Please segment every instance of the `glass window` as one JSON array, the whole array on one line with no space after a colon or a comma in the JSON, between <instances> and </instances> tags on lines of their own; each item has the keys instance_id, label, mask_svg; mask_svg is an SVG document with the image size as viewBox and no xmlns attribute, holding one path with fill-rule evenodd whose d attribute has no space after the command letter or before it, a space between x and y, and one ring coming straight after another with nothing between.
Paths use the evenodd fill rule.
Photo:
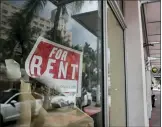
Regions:
<instances>
[{"instance_id":1,"label":"glass window","mask_svg":"<svg viewBox=\"0 0 162 127\"><path fill-rule=\"evenodd\" d=\"M9 30L2 26L0 27L1 29L2 34L3 33L7 33L8 31Z\"/></svg>"},{"instance_id":2,"label":"glass window","mask_svg":"<svg viewBox=\"0 0 162 127\"><path fill-rule=\"evenodd\" d=\"M9 12L7 10L3 9L2 8L2 13L7 14Z\"/></svg>"},{"instance_id":3,"label":"glass window","mask_svg":"<svg viewBox=\"0 0 162 127\"><path fill-rule=\"evenodd\" d=\"M18 9L14 6L11 7L15 10Z\"/></svg>"},{"instance_id":4,"label":"glass window","mask_svg":"<svg viewBox=\"0 0 162 127\"><path fill-rule=\"evenodd\" d=\"M39 17L38 16L34 16L34 18L38 19Z\"/></svg>"},{"instance_id":5,"label":"glass window","mask_svg":"<svg viewBox=\"0 0 162 127\"><path fill-rule=\"evenodd\" d=\"M2 26L0 27L1 31L4 31L5 29L6 28Z\"/></svg>"},{"instance_id":6,"label":"glass window","mask_svg":"<svg viewBox=\"0 0 162 127\"><path fill-rule=\"evenodd\" d=\"M7 16L6 15L2 15L2 19L7 20Z\"/></svg>"},{"instance_id":7,"label":"glass window","mask_svg":"<svg viewBox=\"0 0 162 127\"><path fill-rule=\"evenodd\" d=\"M44 27L44 25L42 24L39 25L42 27Z\"/></svg>"},{"instance_id":8,"label":"glass window","mask_svg":"<svg viewBox=\"0 0 162 127\"><path fill-rule=\"evenodd\" d=\"M110 122L110 126L118 127L119 126L125 127L126 125L126 119L125 94L125 77L124 52L123 32L123 30L115 16L111 9L108 6L108 46L110 54L109 71L109 78L108 76L109 82L109 100Z\"/></svg>"},{"instance_id":9,"label":"glass window","mask_svg":"<svg viewBox=\"0 0 162 127\"><path fill-rule=\"evenodd\" d=\"M8 3L4 2L2 2L4 3L2 4L9 5Z\"/></svg>"},{"instance_id":10,"label":"glass window","mask_svg":"<svg viewBox=\"0 0 162 127\"><path fill-rule=\"evenodd\" d=\"M51 28L47 26L46 28L49 29Z\"/></svg>"},{"instance_id":11,"label":"glass window","mask_svg":"<svg viewBox=\"0 0 162 127\"><path fill-rule=\"evenodd\" d=\"M72 2L56 0L52 2L44 0L29 0L21 1L13 0L7 2L15 8L21 8L21 12L20 10L8 17L9 19L8 28L9 26L9 32L5 33L6 40L3 37L4 45L0 45L0 50L1 56L0 62L5 63L4 75L7 77L3 82L8 85L0 89L2 91L10 89L14 89L19 90L21 98L22 92L27 94L36 99L36 104L32 109L35 108L35 110L31 110L31 105L29 103L25 102L19 105L21 110L17 109L11 114L6 111L2 114L5 118L8 114L8 117L18 120L16 124L20 125L30 121L28 124L30 124L34 127L43 127L47 126L51 127L56 126L83 127L89 126L92 127L104 127L103 114L104 110L102 108L103 100L101 91L103 87L102 74L102 57L101 53L103 52L102 46L103 42L101 39L102 35L101 23L102 19L101 8L101 1L79 1L75 0ZM0 87L4 85L0 80ZM6 7L5 10L12 11ZM8 24L0 23L5 26ZM20 115L20 118L15 117ZM14 83L18 81L20 83ZM27 120L28 118L32 120Z\"/></svg>"},{"instance_id":12,"label":"glass window","mask_svg":"<svg viewBox=\"0 0 162 127\"><path fill-rule=\"evenodd\" d=\"M3 25L4 25L8 24L4 21L1 21L2 26Z\"/></svg>"},{"instance_id":13,"label":"glass window","mask_svg":"<svg viewBox=\"0 0 162 127\"><path fill-rule=\"evenodd\" d=\"M41 17L40 20L44 21L43 17L42 19Z\"/></svg>"},{"instance_id":14,"label":"glass window","mask_svg":"<svg viewBox=\"0 0 162 127\"><path fill-rule=\"evenodd\" d=\"M35 25L38 25L38 23L39 22L33 21Z\"/></svg>"}]
</instances>

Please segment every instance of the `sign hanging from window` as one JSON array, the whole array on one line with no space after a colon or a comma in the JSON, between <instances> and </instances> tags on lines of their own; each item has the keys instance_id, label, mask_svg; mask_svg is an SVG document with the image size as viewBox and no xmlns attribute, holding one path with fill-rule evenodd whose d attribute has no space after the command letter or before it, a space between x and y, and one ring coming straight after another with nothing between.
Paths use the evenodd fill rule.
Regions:
<instances>
[{"instance_id":1,"label":"sign hanging from window","mask_svg":"<svg viewBox=\"0 0 162 127\"><path fill-rule=\"evenodd\" d=\"M48 40L42 37L39 37L36 42L27 59L26 58L25 68L27 73L30 77L35 78L42 83L46 85L51 88L53 88L61 92L76 92L78 97L79 96L81 95L81 89L82 69L82 52L63 46Z\"/></svg>"}]
</instances>

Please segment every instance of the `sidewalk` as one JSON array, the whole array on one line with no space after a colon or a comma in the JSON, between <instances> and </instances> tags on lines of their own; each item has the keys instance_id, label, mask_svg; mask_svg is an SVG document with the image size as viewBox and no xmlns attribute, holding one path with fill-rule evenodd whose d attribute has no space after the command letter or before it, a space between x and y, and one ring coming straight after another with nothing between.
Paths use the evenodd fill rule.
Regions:
<instances>
[{"instance_id":1,"label":"sidewalk","mask_svg":"<svg viewBox=\"0 0 162 127\"><path fill-rule=\"evenodd\" d=\"M160 117L161 113L161 104L160 91L154 91L155 95L156 95L156 99L157 99L155 103L155 106L157 107L153 108L152 113L152 117L150 121L150 127L160 127L161 125L161 115Z\"/></svg>"}]
</instances>

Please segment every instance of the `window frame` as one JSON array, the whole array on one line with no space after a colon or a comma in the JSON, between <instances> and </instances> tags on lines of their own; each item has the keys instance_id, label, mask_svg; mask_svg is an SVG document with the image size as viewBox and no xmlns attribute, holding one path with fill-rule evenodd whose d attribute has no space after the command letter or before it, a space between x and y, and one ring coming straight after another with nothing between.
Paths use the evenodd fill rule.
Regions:
<instances>
[{"instance_id":1,"label":"window frame","mask_svg":"<svg viewBox=\"0 0 162 127\"><path fill-rule=\"evenodd\" d=\"M126 23L124 19L124 12L123 14L119 6L116 1L117 0L107 0L107 3L112 10L114 14L117 19L123 30L125 30L127 26L126 27ZM124 3L121 5L124 6Z\"/></svg>"}]
</instances>

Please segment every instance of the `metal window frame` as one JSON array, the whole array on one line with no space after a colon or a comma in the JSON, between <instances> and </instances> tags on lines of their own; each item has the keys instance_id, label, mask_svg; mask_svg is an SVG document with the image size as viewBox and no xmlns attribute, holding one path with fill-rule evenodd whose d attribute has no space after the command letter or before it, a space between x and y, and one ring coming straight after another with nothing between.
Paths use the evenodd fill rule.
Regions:
<instances>
[{"instance_id":1,"label":"metal window frame","mask_svg":"<svg viewBox=\"0 0 162 127\"><path fill-rule=\"evenodd\" d=\"M108 43L107 37L108 33L107 28L107 1L103 0L101 2L101 23L102 27L101 29L102 33L101 40L103 43L101 46L102 50L103 50L102 55L103 56L102 61L102 70L103 74L102 79L104 85L102 89L101 88L102 92L102 100L104 100L103 102L102 109L105 111L101 112L104 114L102 116L104 120L103 119L104 127L108 127L109 125L109 110L108 105L109 105L108 101L109 103L108 96L108 65L107 56L108 58L107 53L108 44L107 41Z\"/></svg>"},{"instance_id":2,"label":"metal window frame","mask_svg":"<svg viewBox=\"0 0 162 127\"><path fill-rule=\"evenodd\" d=\"M124 17L121 10L119 6L116 2L116 0L107 0L107 2L112 10L114 14L121 26L123 30L126 29L127 25L126 27L126 21L125 23ZM123 6L125 5L123 4L122 4ZM124 6L123 9L124 11ZM123 0L123 2L124 2L124 1Z\"/></svg>"}]
</instances>

